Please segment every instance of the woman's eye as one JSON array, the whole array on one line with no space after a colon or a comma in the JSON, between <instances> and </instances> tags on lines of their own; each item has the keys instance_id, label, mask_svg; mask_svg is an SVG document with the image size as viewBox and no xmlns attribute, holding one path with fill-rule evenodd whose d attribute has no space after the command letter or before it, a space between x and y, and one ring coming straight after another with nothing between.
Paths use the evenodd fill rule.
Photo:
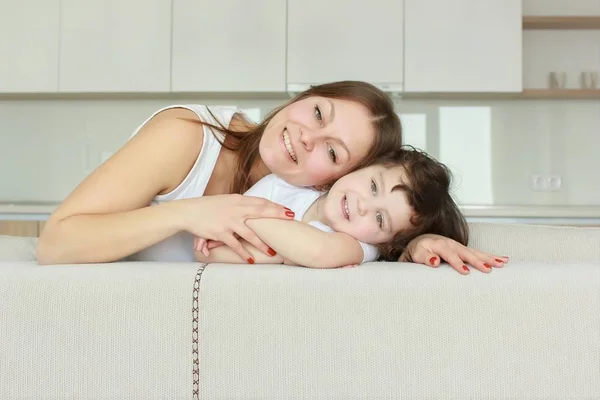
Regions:
<instances>
[{"instance_id":1,"label":"woman's eye","mask_svg":"<svg viewBox=\"0 0 600 400\"><path fill-rule=\"evenodd\" d=\"M327 149L329 158L335 163L337 162L337 156L334 149L331 146L327 145Z\"/></svg>"},{"instance_id":2,"label":"woman's eye","mask_svg":"<svg viewBox=\"0 0 600 400\"><path fill-rule=\"evenodd\" d=\"M373 194L377 194L377 186L374 180L371 180L371 189Z\"/></svg>"},{"instance_id":3,"label":"woman's eye","mask_svg":"<svg viewBox=\"0 0 600 400\"><path fill-rule=\"evenodd\" d=\"M315 105L314 109L316 118L320 122L322 122L322 114L320 109L318 105Z\"/></svg>"},{"instance_id":4,"label":"woman's eye","mask_svg":"<svg viewBox=\"0 0 600 400\"><path fill-rule=\"evenodd\" d=\"M377 214L376 212L376 216L377 222L380 228L382 228L383 224L383 218L382 214L378 212Z\"/></svg>"}]
</instances>

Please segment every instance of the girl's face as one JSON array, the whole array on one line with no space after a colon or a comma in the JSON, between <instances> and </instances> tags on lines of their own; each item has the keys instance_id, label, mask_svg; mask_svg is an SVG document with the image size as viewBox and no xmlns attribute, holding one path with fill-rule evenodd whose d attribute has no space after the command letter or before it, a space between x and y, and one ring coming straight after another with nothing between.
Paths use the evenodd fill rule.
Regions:
<instances>
[{"instance_id":1,"label":"girl's face","mask_svg":"<svg viewBox=\"0 0 600 400\"><path fill-rule=\"evenodd\" d=\"M268 124L260 141L259 150L263 162L268 169L289 183L299 186L317 186L332 182L353 169L367 154L374 144L375 131L367 108L357 102L346 100L332 99L321 97L310 97L289 105L276 114Z\"/></svg>"},{"instance_id":2,"label":"girl's face","mask_svg":"<svg viewBox=\"0 0 600 400\"><path fill-rule=\"evenodd\" d=\"M324 215L333 230L345 233L365 243L378 244L387 242L393 238L395 234L412 226L410 219L413 214L412 207L408 204L405 192L395 186L406 181L404 168L400 166L390 167L375 165L358 170L342 177L333 185L324 202Z\"/></svg>"}]
</instances>

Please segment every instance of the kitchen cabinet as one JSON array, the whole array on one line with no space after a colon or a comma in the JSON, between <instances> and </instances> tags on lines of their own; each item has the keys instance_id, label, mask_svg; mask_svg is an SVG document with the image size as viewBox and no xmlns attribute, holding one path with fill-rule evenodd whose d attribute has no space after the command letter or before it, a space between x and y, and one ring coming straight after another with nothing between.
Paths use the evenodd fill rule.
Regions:
<instances>
[{"instance_id":1,"label":"kitchen cabinet","mask_svg":"<svg viewBox=\"0 0 600 400\"><path fill-rule=\"evenodd\" d=\"M61 0L60 13L61 22L60 37L60 50L59 91L66 92L165 92L170 90L171 5L171 0Z\"/></svg>"},{"instance_id":2,"label":"kitchen cabinet","mask_svg":"<svg viewBox=\"0 0 600 400\"><path fill-rule=\"evenodd\" d=\"M0 220L0 235L20 236L31 237L38 237L40 232L40 221L26 221L18 220L14 221L6 220Z\"/></svg>"},{"instance_id":3,"label":"kitchen cabinet","mask_svg":"<svg viewBox=\"0 0 600 400\"><path fill-rule=\"evenodd\" d=\"M522 92L522 0L405 0L405 48L404 86L406 92Z\"/></svg>"},{"instance_id":4,"label":"kitchen cabinet","mask_svg":"<svg viewBox=\"0 0 600 400\"><path fill-rule=\"evenodd\" d=\"M47 92L56 92L58 87L59 12L59 0L0 0L0 74L0 92L8 93Z\"/></svg>"},{"instance_id":5,"label":"kitchen cabinet","mask_svg":"<svg viewBox=\"0 0 600 400\"><path fill-rule=\"evenodd\" d=\"M288 0L287 51L287 82L289 91L300 91L312 84L343 80L364 80L390 91L401 91L403 80L403 0L375 0L350 4L343 0Z\"/></svg>"},{"instance_id":6,"label":"kitchen cabinet","mask_svg":"<svg viewBox=\"0 0 600 400\"><path fill-rule=\"evenodd\" d=\"M173 0L173 15L172 90L178 92L194 91L217 92L285 92L286 16L286 1L258 0L253 1L239 0Z\"/></svg>"}]
</instances>

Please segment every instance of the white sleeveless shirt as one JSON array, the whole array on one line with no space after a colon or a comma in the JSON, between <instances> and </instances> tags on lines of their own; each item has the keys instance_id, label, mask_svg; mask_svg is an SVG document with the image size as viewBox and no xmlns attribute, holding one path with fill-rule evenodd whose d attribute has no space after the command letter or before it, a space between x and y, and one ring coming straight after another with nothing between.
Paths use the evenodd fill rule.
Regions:
<instances>
[{"instance_id":1,"label":"white sleeveless shirt","mask_svg":"<svg viewBox=\"0 0 600 400\"><path fill-rule=\"evenodd\" d=\"M180 184L170 192L163 195L158 195L151 201L151 206L173 200L190 198L203 196L217 161L222 146L215 136L216 134L222 141L225 135L204 125L204 132L203 145L200 153L189 173ZM179 233L143 250L131 255L125 259L132 261L159 261L182 262L194 262L193 240L194 236L187 232L179 232ZM203 121L218 126L222 125L228 127L234 114L241 112L235 108L211 106L210 111L219 121L215 120L205 105L170 105L155 112L138 127L129 138L133 138L148 121L162 111L174 108L183 108L192 111Z\"/></svg>"}]
</instances>

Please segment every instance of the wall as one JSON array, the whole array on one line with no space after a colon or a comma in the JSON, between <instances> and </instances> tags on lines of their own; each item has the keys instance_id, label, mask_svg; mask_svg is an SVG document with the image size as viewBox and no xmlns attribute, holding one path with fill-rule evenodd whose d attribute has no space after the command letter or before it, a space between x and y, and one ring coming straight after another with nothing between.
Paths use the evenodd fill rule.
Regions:
<instances>
[{"instance_id":1,"label":"wall","mask_svg":"<svg viewBox=\"0 0 600 400\"><path fill-rule=\"evenodd\" d=\"M456 194L462 204L581 206L586 205L600 205L600 160L600 100L426 100L396 99L397 111L403 115L410 143L417 144L450 165L456 173ZM243 98L179 97L175 95L120 97L83 96L79 97L60 96L37 98L33 95L0 98L0 202L59 202L101 161L103 152L112 152L125 142L133 130L154 111L165 105L185 102L260 107L263 113L287 99L285 95L261 99ZM600 31L527 31L523 33L523 83L525 88L546 88L548 72L555 71L567 73L566 87L577 88L580 71L600 71ZM600 0L523 0L524 15L600 15ZM535 174L542 178L536 185L544 185L543 178L560 177L560 188L556 190L532 190Z\"/></svg>"},{"instance_id":2,"label":"wall","mask_svg":"<svg viewBox=\"0 0 600 400\"><path fill-rule=\"evenodd\" d=\"M396 108L406 119L407 135L413 142L450 165L456 173L456 193L462 204L529 205L600 205L600 159L600 100L434 100L396 99ZM192 102L204 104L236 105L240 107L260 107L263 114L287 98L283 96L266 99L177 98L165 96L127 99L95 98L30 100L26 99L0 99L0 202L60 202L101 160L103 152L113 152L127 140L132 131L154 111L165 105ZM562 177L562 189L555 191L532 191L532 174L556 174ZM427 131L422 131L424 119Z\"/></svg>"}]
</instances>

